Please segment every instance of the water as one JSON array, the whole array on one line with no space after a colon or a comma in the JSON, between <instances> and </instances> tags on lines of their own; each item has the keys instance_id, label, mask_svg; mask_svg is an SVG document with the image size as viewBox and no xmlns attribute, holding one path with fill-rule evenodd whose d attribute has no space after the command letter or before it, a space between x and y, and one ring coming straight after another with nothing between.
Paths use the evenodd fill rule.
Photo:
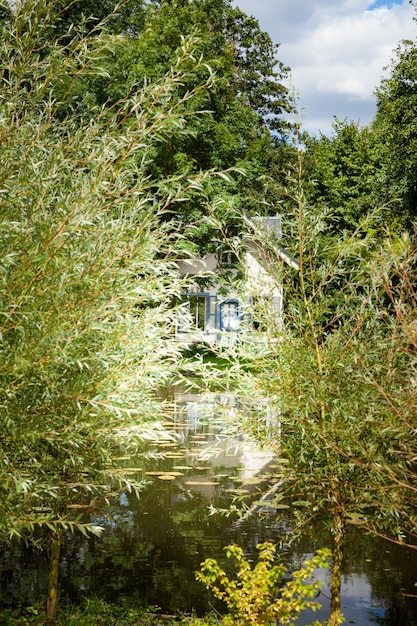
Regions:
<instances>
[{"instance_id":1,"label":"water","mask_svg":"<svg viewBox=\"0 0 417 626\"><path fill-rule=\"evenodd\" d=\"M236 524L236 518L219 514L211 515L211 509L227 509L233 496L245 493L255 494L274 472L274 459L270 451L257 449L232 427L237 402L231 396L218 396L207 401L190 394L178 394L169 427L175 428L177 441L150 447L147 455L129 463L147 482L138 498L128 493L121 493L99 520L107 529L102 537L85 539L76 535L67 537L60 573L61 598L77 604L85 595L94 595L121 604L141 607L153 605L170 614L188 613L193 609L202 614L214 605L213 597L195 580L194 573L206 557L215 557L227 567L223 547L232 542L240 543L249 557L256 558L256 543L265 540L279 541L288 523L284 517L279 521L275 516L259 519L253 517ZM342 590L342 609L348 623L360 625L417 626L417 599L409 597L417 594L417 552L404 549L373 537L361 537L350 534L347 548L345 573ZM20 548L4 550L0 564L2 595L10 601L33 601L45 598L47 565L43 557ZM295 550L283 552L282 557L288 564L296 566L316 549L325 545L328 539L322 529L316 528ZM324 570L316 573L324 582L323 592L319 599L323 606L322 613L305 614L299 625L328 617L329 573Z\"/></svg>"}]
</instances>

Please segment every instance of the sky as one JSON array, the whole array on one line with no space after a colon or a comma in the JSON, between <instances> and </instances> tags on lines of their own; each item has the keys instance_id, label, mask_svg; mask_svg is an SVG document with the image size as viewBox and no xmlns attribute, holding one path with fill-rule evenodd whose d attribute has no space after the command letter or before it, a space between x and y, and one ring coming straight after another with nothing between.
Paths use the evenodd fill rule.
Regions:
<instances>
[{"instance_id":1,"label":"sky","mask_svg":"<svg viewBox=\"0 0 417 626\"><path fill-rule=\"evenodd\" d=\"M334 118L352 120L362 125L370 123L374 117L376 110L375 90L387 73L384 69L393 57L393 52L402 39L416 39L417 25L413 19L417 11L407 0L234 0L234 4L240 7L244 12L257 18L261 29L269 34L273 42L280 44L278 59L291 68L291 84L297 95L302 128L313 134L331 134Z\"/></svg>"}]
</instances>

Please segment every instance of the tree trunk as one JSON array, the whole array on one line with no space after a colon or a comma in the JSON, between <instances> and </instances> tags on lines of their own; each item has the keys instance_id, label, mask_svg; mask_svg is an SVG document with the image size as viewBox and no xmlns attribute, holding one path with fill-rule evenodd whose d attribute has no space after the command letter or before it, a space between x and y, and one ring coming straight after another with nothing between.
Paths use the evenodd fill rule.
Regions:
<instances>
[{"instance_id":1,"label":"tree trunk","mask_svg":"<svg viewBox=\"0 0 417 626\"><path fill-rule=\"evenodd\" d=\"M329 626L338 626L342 623L343 619L341 611L341 595L342 567L346 524L343 512L337 511L334 519L335 525L333 533L333 561L331 587L331 600Z\"/></svg>"},{"instance_id":2,"label":"tree trunk","mask_svg":"<svg viewBox=\"0 0 417 626\"><path fill-rule=\"evenodd\" d=\"M48 576L48 588L47 611L47 618L53 620L56 616L58 589L59 566L63 532L62 528L58 528L53 534L52 538L50 560Z\"/></svg>"}]
</instances>

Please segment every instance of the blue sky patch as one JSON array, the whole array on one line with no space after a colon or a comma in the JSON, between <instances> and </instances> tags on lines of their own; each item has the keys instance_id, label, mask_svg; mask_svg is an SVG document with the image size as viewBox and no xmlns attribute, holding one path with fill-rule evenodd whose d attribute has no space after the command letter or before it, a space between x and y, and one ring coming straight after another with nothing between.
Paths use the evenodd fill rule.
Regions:
<instances>
[{"instance_id":1,"label":"blue sky patch","mask_svg":"<svg viewBox=\"0 0 417 626\"><path fill-rule=\"evenodd\" d=\"M393 5L399 5L403 3L403 0L376 0L369 6L369 10L371 10L382 7L392 8Z\"/></svg>"}]
</instances>

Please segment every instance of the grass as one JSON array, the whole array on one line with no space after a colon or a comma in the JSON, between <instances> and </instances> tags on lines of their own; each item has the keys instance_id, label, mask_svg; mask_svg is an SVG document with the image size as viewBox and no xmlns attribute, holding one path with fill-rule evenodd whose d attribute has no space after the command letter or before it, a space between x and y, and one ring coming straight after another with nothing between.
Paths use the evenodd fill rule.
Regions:
<instances>
[{"instance_id":1,"label":"grass","mask_svg":"<svg viewBox=\"0 0 417 626\"><path fill-rule=\"evenodd\" d=\"M157 609L150 607L144 611L131 608L126 608L94 598L85 599L84 605L63 607L59 611L56 619L52 621L47 619L44 606L37 605L23 606L17 606L12 608L0 609L0 626L27 626L31 625L42 626L86 626L129 626L133 625L150 626L168 626L172 625L197 626L216 626L222 623L216 615L209 615L203 618L198 618L192 615L162 615L157 613Z\"/></svg>"}]
</instances>

